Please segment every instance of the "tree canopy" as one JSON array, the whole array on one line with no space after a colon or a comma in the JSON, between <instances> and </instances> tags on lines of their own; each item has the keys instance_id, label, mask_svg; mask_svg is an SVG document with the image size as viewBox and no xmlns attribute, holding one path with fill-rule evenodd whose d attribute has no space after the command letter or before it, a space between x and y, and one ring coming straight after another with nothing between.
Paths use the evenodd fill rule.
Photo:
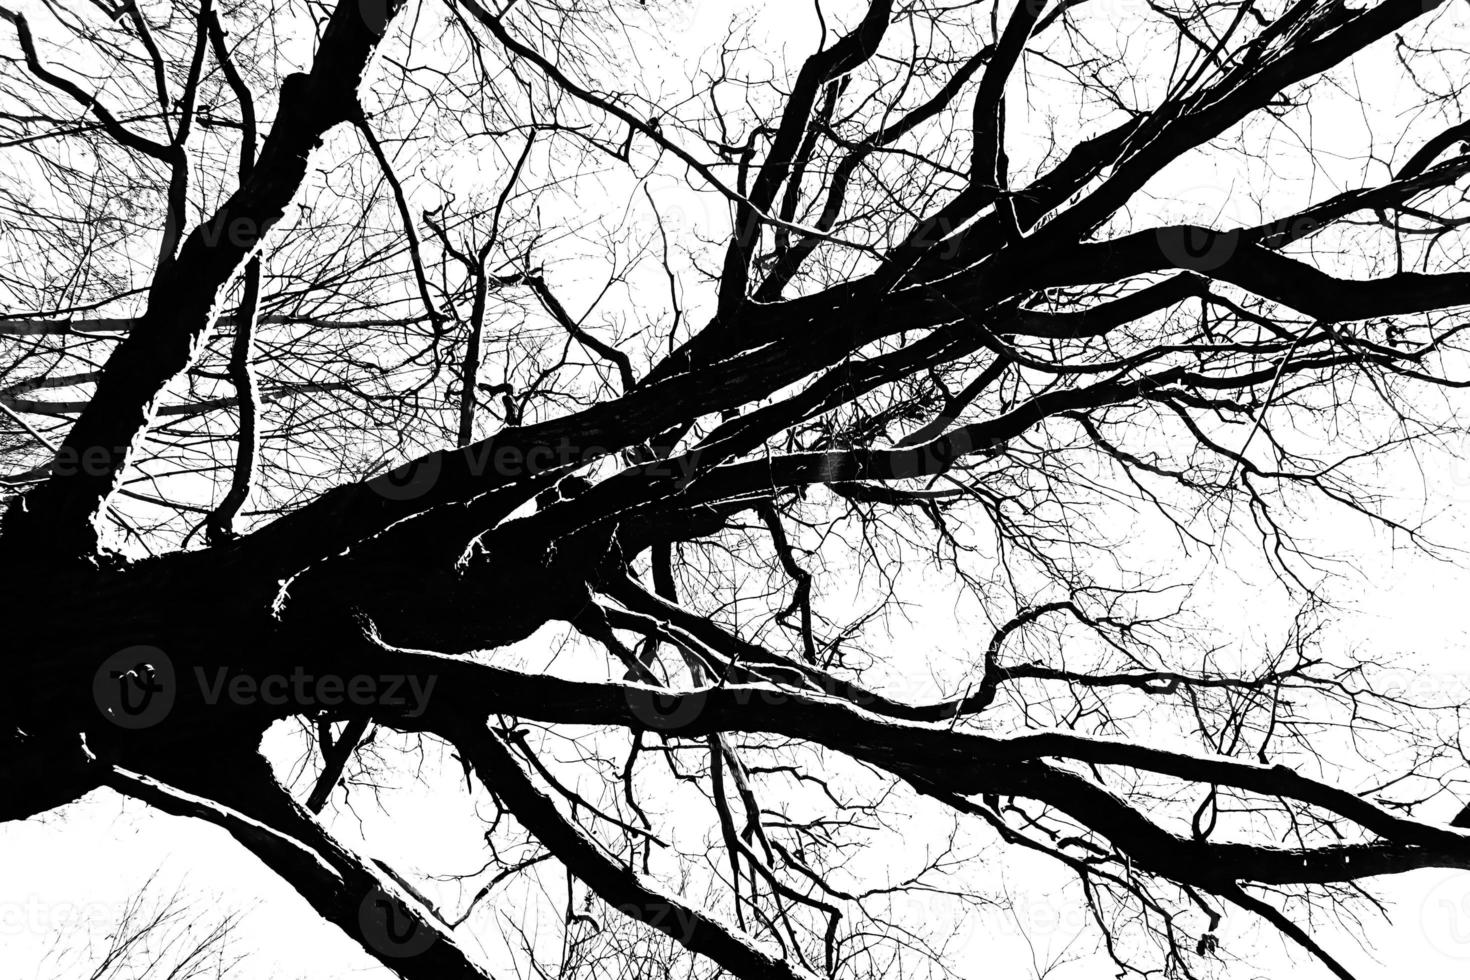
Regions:
<instances>
[{"instance_id":1,"label":"tree canopy","mask_svg":"<svg viewBox=\"0 0 1470 980\"><path fill-rule=\"evenodd\" d=\"M0 14L0 560L10 668L0 753L4 819L40 816L104 788L221 828L389 969L410 980L495 976L494 943L520 975L946 976L970 974L934 909L960 923L998 901L983 884L991 854L1024 852L1065 873L1100 957L1119 975L1245 976L1253 953L1221 941L1227 916L1264 920L1332 974L1345 977L1339 922L1375 905L1368 880L1425 868L1470 868L1460 700L1398 685L1378 657L1342 642L1340 544L1366 534L1450 563L1458 554L1433 534L1435 472L1455 459L1470 294L1467 10L1446 0L821 0L813 5L657 0L42 0ZM413 778L484 822L458 906L330 832L338 808L394 805L380 783ZM560 931L526 929L537 907Z\"/></svg>"}]
</instances>

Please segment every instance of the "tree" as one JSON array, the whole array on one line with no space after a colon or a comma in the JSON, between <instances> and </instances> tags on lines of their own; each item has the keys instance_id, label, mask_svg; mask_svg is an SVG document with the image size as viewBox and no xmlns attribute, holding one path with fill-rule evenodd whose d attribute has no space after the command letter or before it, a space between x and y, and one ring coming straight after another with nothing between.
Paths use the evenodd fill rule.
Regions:
<instances>
[{"instance_id":1,"label":"tree","mask_svg":"<svg viewBox=\"0 0 1470 980\"><path fill-rule=\"evenodd\" d=\"M723 971L746 978L945 971L944 949L905 920L905 900L951 894L977 839L1043 854L1067 871L1118 969L1198 977L1219 957L1222 915L1258 915L1340 976L1350 975L1313 926L1318 911L1354 909L1365 879L1422 868L1470 868L1470 833L1448 818L1465 772L1453 715L1384 686L1371 658L1326 648L1331 563L1300 536L1319 509L1437 548L1375 476L1454 435L1453 390L1465 383L1459 309L1467 305L1463 11L1439 0L1168 0L1143 6L1064 0L820 4L771 28L774 6L744 11L699 51L711 13L629 0L94 4L4 8L4 449L10 495L0 531L10 656L3 756L4 817L25 820L103 787L223 828L384 965L410 979L489 976L464 941L504 880L566 881L562 972ZM319 814L406 757L376 746L443 748L492 812L474 901L452 916L397 871L334 840ZM1233 614L1185 591L1160 556L1260 555L1298 611L1265 656L1211 646L1190 617ZM917 653L876 638L934 580L996 621L934 690ZM890 876L874 856L917 813L950 826ZM295 724L315 782L294 796L262 736ZM532 638L565 651L553 669L516 668L502 652ZM1214 212L1166 196L1182 177L1231 192ZM545 951L525 935L527 972Z\"/></svg>"},{"instance_id":2,"label":"tree","mask_svg":"<svg viewBox=\"0 0 1470 980\"><path fill-rule=\"evenodd\" d=\"M155 879L150 877L143 890L127 899L118 910L104 937L90 938L83 948L55 948L49 952L45 975L66 975L102 980L227 980L241 960L232 952L233 932L238 920L232 913L219 917L188 910L188 899L178 891L165 895L151 895Z\"/></svg>"}]
</instances>

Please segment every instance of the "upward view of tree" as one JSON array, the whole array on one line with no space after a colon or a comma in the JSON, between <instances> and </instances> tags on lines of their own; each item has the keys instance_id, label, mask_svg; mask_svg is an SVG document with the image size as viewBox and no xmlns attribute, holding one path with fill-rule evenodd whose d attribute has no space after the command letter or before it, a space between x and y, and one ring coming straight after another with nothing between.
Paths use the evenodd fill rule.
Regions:
<instances>
[{"instance_id":1,"label":"upward view of tree","mask_svg":"<svg viewBox=\"0 0 1470 980\"><path fill-rule=\"evenodd\" d=\"M1391 688L1368 657L1326 640L1337 560L1317 545L1323 526L1356 527L1444 558L1388 475L1446 456L1467 364L1470 37L1464 5L1441 0L820 0L816 4L585 0L7 0L0 8L0 474L7 665L0 813L19 822L104 788L222 829L387 968L411 980L507 975L841 977L972 975L924 910L974 911L991 855L1025 852L1066 874L1100 958L1116 975L1247 976L1251 951L1221 943L1225 920L1263 921L1328 973L1346 977L1340 922L1374 907L1369 880L1421 868L1470 868L1459 706ZM460 907L329 831L333 813L396 772L484 821ZM1225 560L1258 565L1260 643L1216 643L1212 627L1241 616L1192 577ZM921 649L894 631L927 603L969 611ZM560 931L521 930L505 889L525 886Z\"/></svg>"}]
</instances>

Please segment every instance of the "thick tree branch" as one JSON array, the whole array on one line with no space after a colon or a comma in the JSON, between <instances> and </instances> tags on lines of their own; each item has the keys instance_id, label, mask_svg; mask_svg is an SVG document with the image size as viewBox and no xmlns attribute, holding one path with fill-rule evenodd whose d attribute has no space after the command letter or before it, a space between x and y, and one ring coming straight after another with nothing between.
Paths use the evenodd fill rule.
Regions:
<instances>
[{"instance_id":1,"label":"thick tree branch","mask_svg":"<svg viewBox=\"0 0 1470 980\"><path fill-rule=\"evenodd\" d=\"M104 464L57 473L5 514L5 546L65 560L93 554L107 500L120 483L126 466L138 453L163 386L190 363L217 313L217 296L278 220L305 178L308 156L327 130L351 117L356 105L356 88L379 39L353 2L339 3L325 29L310 73L289 76L283 87L276 119L251 175L212 217L189 233L175 262L160 270L150 290L147 310L110 357L98 390L62 445L66 451L102 458ZM389 17L397 10L397 0L389 0Z\"/></svg>"},{"instance_id":2,"label":"thick tree branch","mask_svg":"<svg viewBox=\"0 0 1470 980\"><path fill-rule=\"evenodd\" d=\"M459 723L441 733L458 747L487 788L570 870L610 906L665 933L688 948L707 957L737 977L758 980L795 980L812 976L764 950L748 938L701 911L642 882L634 870L615 861L595 841L560 814L552 800L536 788L505 745L502 736L480 725Z\"/></svg>"}]
</instances>

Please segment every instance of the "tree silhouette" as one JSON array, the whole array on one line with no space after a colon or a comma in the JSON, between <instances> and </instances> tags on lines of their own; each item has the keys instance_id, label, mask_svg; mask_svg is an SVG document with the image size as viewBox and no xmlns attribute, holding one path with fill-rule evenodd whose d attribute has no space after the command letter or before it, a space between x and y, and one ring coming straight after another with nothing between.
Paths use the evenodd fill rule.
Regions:
<instances>
[{"instance_id":1,"label":"tree silhouette","mask_svg":"<svg viewBox=\"0 0 1470 980\"><path fill-rule=\"evenodd\" d=\"M1327 561L1296 533L1320 511L1367 522L1431 552L1436 547L1376 484L1374 475L1455 432L1450 404L1467 376L1458 309L1468 305L1464 11L1441 0L1227 0L818 3L813 10L745 10L705 44L713 14L675 3L607 0L94 3L8 9L0 74L0 342L7 504L0 530L9 657L0 811L11 821L46 813L102 786L222 828L374 956L406 979L490 976L466 944L508 880L566 881L559 971L589 975L721 970L745 978L945 971L943 946L910 927L904 904L955 892L976 838L1044 855L1066 870L1118 970L1195 977L1228 954L1216 933L1226 913L1260 917L1346 977L1313 920L1366 900L1360 881L1416 868L1470 868L1470 832L1424 815L1455 812L1465 761L1434 707L1384 685L1370 660L1325 649ZM487 862L464 909L440 909L418 883L334 840L319 814L384 771L411 771L408 746L445 749L486 811ZM1234 616L1168 581L1173 556L1225 553L1256 554L1300 612L1264 656L1209 645L1191 615ZM884 625L933 588L975 604L996 626L945 638L968 653L936 682L918 651L878 641ZM300 732L313 785L297 788L260 742L282 724ZM1230 192L1216 210L1168 199L1181 182ZM562 653L531 667L504 652L531 638ZM874 864L882 840L905 845L901 875Z\"/></svg>"}]
</instances>

